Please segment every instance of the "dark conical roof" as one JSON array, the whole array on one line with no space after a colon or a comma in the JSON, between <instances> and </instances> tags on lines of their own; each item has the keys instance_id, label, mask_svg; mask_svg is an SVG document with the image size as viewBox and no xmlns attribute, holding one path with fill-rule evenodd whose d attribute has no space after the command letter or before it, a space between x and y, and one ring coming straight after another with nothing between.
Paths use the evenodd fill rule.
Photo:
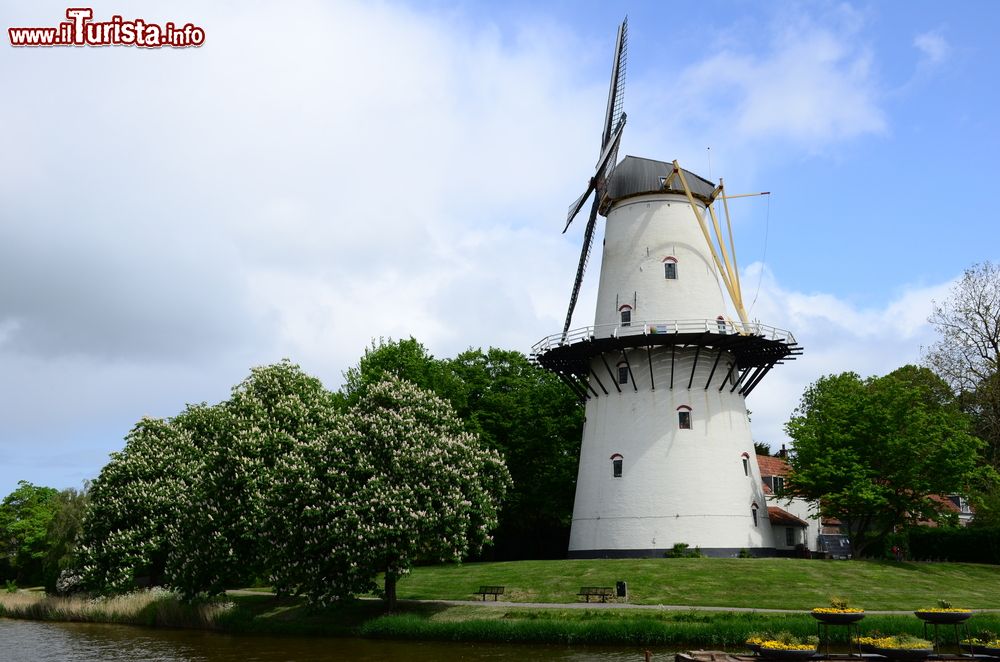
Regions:
<instances>
[{"instance_id":1,"label":"dark conical roof","mask_svg":"<svg viewBox=\"0 0 1000 662\"><path fill-rule=\"evenodd\" d=\"M673 163L632 156L626 156L614 169L607 183L606 196L602 201L601 213L605 215L614 203L627 198L644 194L670 192L684 194L683 187L676 176L668 189L664 189L663 184L665 180L673 171ZM716 187L709 181L685 169L682 169L693 195L697 198L707 201Z\"/></svg>"}]
</instances>

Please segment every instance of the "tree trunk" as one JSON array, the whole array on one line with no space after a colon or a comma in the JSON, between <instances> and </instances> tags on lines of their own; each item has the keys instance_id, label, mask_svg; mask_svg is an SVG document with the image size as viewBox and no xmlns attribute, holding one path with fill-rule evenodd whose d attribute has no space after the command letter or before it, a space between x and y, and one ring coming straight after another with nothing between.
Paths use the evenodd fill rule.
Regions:
<instances>
[{"instance_id":1,"label":"tree trunk","mask_svg":"<svg viewBox=\"0 0 1000 662\"><path fill-rule=\"evenodd\" d=\"M388 570L385 574L384 592L387 611L394 612L397 605L397 599L396 588L397 578L395 574Z\"/></svg>"}]
</instances>

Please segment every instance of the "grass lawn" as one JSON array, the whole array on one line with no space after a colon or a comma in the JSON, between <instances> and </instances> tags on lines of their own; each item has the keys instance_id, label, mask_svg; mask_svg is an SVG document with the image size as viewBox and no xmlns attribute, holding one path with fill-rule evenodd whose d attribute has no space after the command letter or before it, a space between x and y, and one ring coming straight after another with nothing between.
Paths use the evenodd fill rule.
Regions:
<instances>
[{"instance_id":1,"label":"grass lawn","mask_svg":"<svg viewBox=\"0 0 1000 662\"><path fill-rule=\"evenodd\" d=\"M948 600L958 606L980 609L1000 609L1000 566L952 563L907 563L864 561L824 561L791 559L625 559L526 561L418 567L397 585L400 599L475 599L473 592L481 585L505 585L504 600L519 602L572 603L581 586L614 586L616 581L628 581L630 603L647 604L793 609L807 609L827 605L831 596L845 597L852 605L871 610L908 610L934 606L939 598Z\"/></svg>"}]
</instances>

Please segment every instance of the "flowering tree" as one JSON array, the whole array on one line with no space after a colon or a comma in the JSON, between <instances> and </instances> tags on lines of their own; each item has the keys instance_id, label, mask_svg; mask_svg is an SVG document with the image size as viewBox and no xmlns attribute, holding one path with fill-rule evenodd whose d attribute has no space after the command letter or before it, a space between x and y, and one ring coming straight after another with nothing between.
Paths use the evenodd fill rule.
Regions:
<instances>
[{"instance_id":1,"label":"flowering tree","mask_svg":"<svg viewBox=\"0 0 1000 662\"><path fill-rule=\"evenodd\" d=\"M266 575L276 563L293 563L295 559L278 559L266 536L268 517L297 522L299 512L276 512L269 504L275 481L274 470L277 462L297 448L336 430L338 423L333 397L316 378L306 375L297 365L285 362L252 369L250 376L234 388L230 399L219 406L221 425L217 428L208 427L202 431L200 457L191 474L191 487L178 497L178 518L172 536L173 551L168 560L168 573L171 584L189 596L199 593L215 594Z\"/></svg>"},{"instance_id":2,"label":"flowering tree","mask_svg":"<svg viewBox=\"0 0 1000 662\"><path fill-rule=\"evenodd\" d=\"M390 609L395 607L397 581L418 561L458 561L490 540L490 532L497 524L500 504L512 481L499 453L482 447L475 436L467 432L449 404L431 393L400 379L390 379L368 388L351 412L361 444L356 462L364 479L354 499L358 509L358 532L367 566L385 572L385 597Z\"/></svg>"},{"instance_id":3,"label":"flowering tree","mask_svg":"<svg viewBox=\"0 0 1000 662\"><path fill-rule=\"evenodd\" d=\"M497 522L499 505L511 482L500 454L480 445L476 436L466 432L448 402L402 379L390 378L383 382L364 386L346 417L330 433L295 448L277 463L270 507L268 542L277 556L273 568L275 584L290 592L301 593L319 605L374 589L377 572L385 572L384 593L390 609L396 605L396 583L417 561L457 561L482 547Z\"/></svg>"},{"instance_id":4,"label":"flowering tree","mask_svg":"<svg viewBox=\"0 0 1000 662\"><path fill-rule=\"evenodd\" d=\"M168 534L178 515L179 500L186 491L193 464L198 454L190 433L178 422L163 419L143 418L126 437L126 447L120 452L114 453L90 488L90 502L82 525L81 544L78 556L83 587L100 592L124 592L136 588L136 577L146 577L152 583L163 582L165 562L170 550ZM199 408L191 408L180 417L200 418L203 413Z\"/></svg>"}]
</instances>

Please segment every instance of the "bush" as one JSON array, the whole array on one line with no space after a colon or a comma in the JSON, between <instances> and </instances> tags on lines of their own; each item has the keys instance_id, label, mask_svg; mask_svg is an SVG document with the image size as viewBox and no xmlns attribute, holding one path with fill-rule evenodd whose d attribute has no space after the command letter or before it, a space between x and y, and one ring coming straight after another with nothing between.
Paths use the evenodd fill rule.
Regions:
<instances>
[{"instance_id":1,"label":"bush","mask_svg":"<svg viewBox=\"0 0 1000 662\"><path fill-rule=\"evenodd\" d=\"M695 547L692 551L687 543L675 543L671 549L664 552L664 558L701 558L704 556L699 547Z\"/></svg>"},{"instance_id":2,"label":"bush","mask_svg":"<svg viewBox=\"0 0 1000 662\"><path fill-rule=\"evenodd\" d=\"M918 560L947 561L992 564L1000 564L1000 527L937 528L917 527L907 531L907 547L911 558Z\"/></svg>"}]
</instances>

